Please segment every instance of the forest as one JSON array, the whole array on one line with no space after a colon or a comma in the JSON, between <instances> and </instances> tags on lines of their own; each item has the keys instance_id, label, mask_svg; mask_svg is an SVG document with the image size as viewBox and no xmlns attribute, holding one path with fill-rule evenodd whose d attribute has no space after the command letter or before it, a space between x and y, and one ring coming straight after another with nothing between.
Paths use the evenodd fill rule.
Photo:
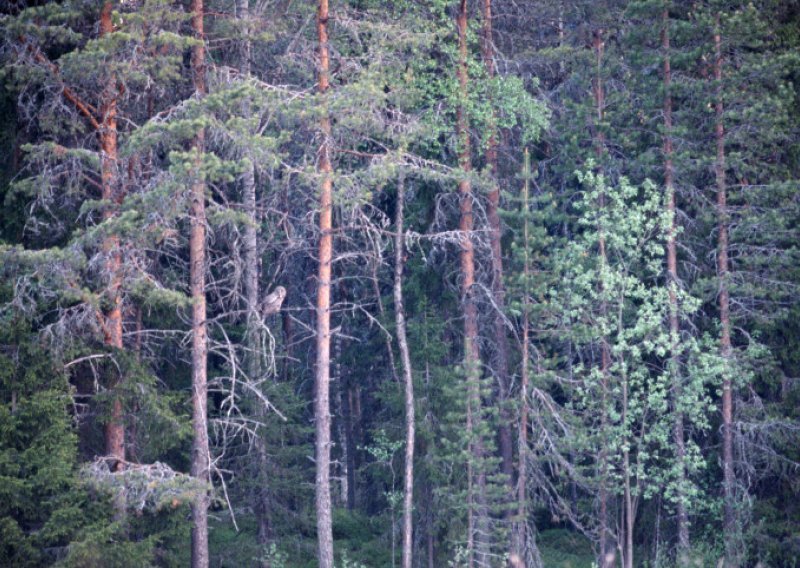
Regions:
<instances>
[{"instance_id":1,"label":"forest","mask_svg":"<svg viewBox=\"0 0 800 568\"><path fill-rule=\"evenodd\" d=\"M800 0L0 0L0 565L11 567L581 568L800 567L800 36Z\"/></svg>"}]
</instances>

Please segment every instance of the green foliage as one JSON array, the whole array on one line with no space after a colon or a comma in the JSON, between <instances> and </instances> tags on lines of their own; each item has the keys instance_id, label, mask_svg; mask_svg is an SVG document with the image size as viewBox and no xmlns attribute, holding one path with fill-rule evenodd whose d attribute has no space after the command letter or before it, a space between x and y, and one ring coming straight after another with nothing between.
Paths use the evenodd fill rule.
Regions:
<instances>
[{"instance_id":1,"label":"green foliage","mask_svg":"<svg viewBox=\"0 0 800 568\"><path fill-rule=\"evenodd\" d=\"M154 542L150 539L139 542L132 542L126 539L120 541L119 537L124 535L118 525L112 523L105 525L94 525L84 532L84 538L70 546L68 555L61 565L71 568L87 568L100 565L116 568L127 568L144 567L153 565L155 560L153 548Z\"/></svg>"},{"instance_id":2,"label":"green foliage","mask_svg":"<svg viewBox=\"0 0 800 568\"><path fill-rule=\"evenodd\" d=\"M536 541L541 553L544 566L556 568L592 568L595 559L590 542L584 537L574 532L562 529L549 529L538 534Z\"/></svg>"},{"instance_id":3,"label":"green foliage","mask_svg":"<svg viewBox=\"0 0 800 568\"><path fill-rule=\"evenodd\" d=\"M391 545L384 533L383 526L384 519L380 517L371 517L361 513L348 511L337 508L334 512L334 538L341 543L341 559L342 567L349 566L356 568L360 566L388 566L392 565Z\"/></svg>"},{"instance_id":4,"label":"green foliage","mask_svg":"<svg viewBox=\"0 0 800 568\"><path fill-rule=\"evenodd\" d=\"M6 348L0 358L0 392L3 398L0 413L0 482L2 489L0 515L2 528L0 562L7 565L32 566L53 561L52 552L64 547L85 523L81 511L81 498L75 470L77 465L76 438L68 412L70 392L64 374L54 371L44 351L31 340L23 323L3 323L2 342Z\"/></svg>"},{"instance_id":5,"label":"green foliage","mask_svg":"<svg viewBox=\"0 0 800 568\"><path fill-rule=\"evenodd\" d=\"M225 500L215 501L210 532L212 565L315 566L313 430L314 308L320 146L330 143L334 170L333 495L337 566L390 566L397 562L403 462L403 391L387 361L394 339L391 218L399 206L406 214L405 305L417 400L414 513L416 564L431 545L434 565L466 565L467 497L477 473L485 476L489 547L497 562L507 553L512 495L500 470L495 435L501 420L518 418L522 319L529 323L529 448L515 448L511 461L528 460L530 511L550 511L597 535L597 488L609 488L610 517L617 517L627 482L637 503L636 565L670 566L674 559L675 507L681 499L691 515L692 563L715 566L722 552L718 409L723 376L734 381L737 505L749 565L793 566L797 557L798 357L798 180L800 176L798 18L795 2L760 2L494 2L496 76L489 77L481 53L482 14L470 2L466 92L458 84L454 2L351 0L331 5L331 90L316 91L314 3L248 2L248 22L234 0L206 0L205 38L193 38L187 4L164 0L113 3L113 32L99 35L99 1L17 2L0 20L3 92L0 96L0 286L0 565L184 566L189 564L187 500L200 489L186 474L191 456L188 253L192 183L206 184L209 414L215 477L237 518L235 527ZM470 125L481 365L465 370L457 255L459 144L454 123L460 108ZM486 190L503 188L503 263L511 377L508 407L499 411L495 370L491 253L487 245ZM734 356L719 356L715 117L716 87L723 95ZM245 231L255 228L261 296L279 284L289 290L283 311L260 321L243 300ZM541 530L536 539L545 566L591 566L593 544L569 528ZM104 427L115 401L122 403L131 468L113 474L101 460ZM110 199L101 193L102 154L96 124L114 99L118 142ZM662 20L666 9L671 40L673 128L665 132ZM677 218L665 213L663 135L673 140ZM117 283L123 320L123 349L108 347L103 319L114 304ZM194 94L189 50L204 41L207 94ZM666 235L677 222L678 282L668 282L664 268ZM713 80L713 31L723 38L723 80ZM490 174L485 153L491 137L499 143L499 168ZM464 425L473 388L481 401L470 435ZM677 300L680 336L669 336L670 292ZM685 427L686 453L681 459L673 443L677 417ZM112 241L122 254L118 282L107 264ZM518 175L522 147L528 146L535 164ZM602 27L605 51L599 60L591 38ZM124 488L129 509L123 519L113 508ZM408 202L398 204L394 187L403 175ZM601 83L606 98L601 117L592 97ZM331 138L322 141L318 122L330 115ZM599 370L603 344L611 356L607 374ZM257 196L255 217L243 197L253 188ZM202 153L192 148L200 128L206 133Z\"/></svg>"}]
</instances>

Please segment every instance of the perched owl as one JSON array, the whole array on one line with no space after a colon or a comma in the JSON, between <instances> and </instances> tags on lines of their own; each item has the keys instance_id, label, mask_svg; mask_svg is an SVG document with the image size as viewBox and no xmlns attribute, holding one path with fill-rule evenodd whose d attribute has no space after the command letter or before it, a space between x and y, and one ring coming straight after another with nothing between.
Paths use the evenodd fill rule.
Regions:
<instances>
[{"instance_id":1,"label":"perched owl","mask_svg":"<svg viewBox=\"0 0 800 568\"><path fill-rule=\"evenodd\" d=\"M261 309L262 317L266 318L268 316L277 313L280 309L286 295L286 289L279 285L275 290L264 298L261 305Z\"/></svg>"}]
</instances>

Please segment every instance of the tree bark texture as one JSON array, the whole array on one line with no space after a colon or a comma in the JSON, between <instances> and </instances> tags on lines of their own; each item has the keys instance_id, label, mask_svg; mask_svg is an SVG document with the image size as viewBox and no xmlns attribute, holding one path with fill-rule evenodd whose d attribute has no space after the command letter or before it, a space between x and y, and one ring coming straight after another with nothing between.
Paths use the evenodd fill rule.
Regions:
<instances>
[{"instance_id":1,"label":"tree bark texture","mask_svg":"<svg viewBox=\"0 0 800 568\"><path fill-rule=\"evenodd\" d=\"M602 161L605 151L605 137L603 129L605 102L602 69L604 50L603 30L597 29L593 35L593 49L595 57L595 73L592 86L595 107L594 144L598 171L602 172ZM608 502L609 498L607 485L608 475L608 459L607 440L603 439L600 454L599 466L600 484L598 493L600 521L600 568L613 568L615 561L615 555L611 542L608 524ZM602 336L601 341L601 402L602 406L601 425L602 435L605 439L607 427L607 414L606 410L611 360L610 348L606 338ZM602 266L607 265L607 256L604 229L601 225L598 229L599 258ZM600 306L601 314L605 319L608 309L607 304L604 298L604 288L601 281L599 288L601 299ZM605 208L605 196L601 193L598 203L600 209Z\"/></svg>"},{"instance_id":2,"label":"tree bark texture","mask_svg":"<svg viewBox=\"0 0 800 568\"><path fill-rule=\"evenodd\" d=\"M624 479L623 487L624 509L624 547L623 564L624 568L633 568L634 564L633 533L635 517L635 512L631 484L631 477L630 454L627 443L623 448L623 463L622 472ZM627 424L627 418L629 407L629 383L627 374L623 371L622 382L622 394L623 395L621 424Z\"/></svg>"},{"instance_id":3,"label":"tree bark texture","mask_svg":"<svg viewBox=\"0 0 800 568\"><path fill-rule=\"evenodd\" d=\"M523 293L521 373L519 400L520 408L518 430L518 468L517 491L517 518L512 537L514 541L513 551L518 559L525 558L527 527L527 468L528 446L528 415L529 411L528 400L529 376L529 345L530 339L529 312L530 306L528 290L531 269L528 251L529 243L529 196L530 162L528 148L524 152L522 210L523 216L523 253L524 257L523 274L524 287Z\"/></svg>"},{"instance_id":4,"label":"tree bark texture","mask_svg":"<svg viewBox=\"0 0 800 568\"><path fill-rule=\"evenodd\" d=\"M123 197L118 185L117 166L118 153L117 148L117 105L118 89L116 78L112 76L108 81L101 98L98 135L101 152L101 176L102 198L105 203L103 219L108 220L116 215L116 211ZM108 282L107 293L110 307L104 311L104 344L113 349L123 349L123 326L121 290L122 284L122 264L120 240L117 235L112 234L104 238L102 245ZM123 469L126 457L123 407L120 399L116 394L112 401L111 415L104 427L106 455L115 459L110 468L116 471ZM99 35L102 37L113 32L112 11L112 2L106 2L102 5L99 26ZM120 386L122 378L117 376L108 385L111 391Z\"/></svg>"},{"instance_id":5,"label":"tree bark texture","mask_svg":"<svg viewBox=\"0 0 800 568\"><path fill-rule=\"evenodd\" d=\"M205 149L205 132L201 129L195 136L193 147L195 154L195 170L191 189L190 282L192 301L192 376L193 440L191 474L199 480L207 484L210 480L209 470L210 464L207 424L207 335L205 281L206 260L205 255L206 239L205 182L201 175L202 155ZM200 491L192 504L192 568L206 568L209 564L208 541L208 508L210 500L208 491ZM192 47L191 62L195 96L202 97L206 94L205 75L205 48L203 42ZM192 0L192 29L196 39L204 41L204 9L203 0Z\"/></svg>"},{"instance_id":6,"label":"tree bark texture","mask_svg":"<svg viewBox=\"0 0 800 568\"><path fill-rule=\"evenodd\" d=\"M318 540L318 558L320 568L334 568L330 480L331 425L330 404L330 324L332 255L333 251L332 224L333 199L332 195L331 124L324 98L329 88L328 0L319 0L317 16L318 50L318 89L325 106L320 121L320 132L322 139L317 158L319 171L321 175L319 198L319 231L317 300L316 311L316 389L315 410L316 432L316 505Z\"/></svg>"},{"instance_id":7,"label":"tree bark texture","mask_svg":"<svg viewBox=\"0 0 800 568\"><path fill-rule=\"evenodd\" d=\"M730 359L732 350L730 316L728 238L729 215L727 205L727 188L725 170L725 144L722 59L722 44L720 25L720 16L717 14L713 36L715 53L714 60L715 102L715 130L716 150L715 173L717 192L718 238L717 262L718 291L721 333L721 354L724 359ZM726 568L738 566L737 553L738 530L735 509L735 483L733 463L733 403L732 382L728 369L723 378L722 404L724 519L724 537L726 548Z\"/></svg>"},{"instance_id":8,"label":"tree bark texture","mask_svg":"<svg viewBox=\"0 0 800 568\"><path fill-rule=\"evenodd\" d=\"M403 568L412 568L413 560L413 542L412 538L413 510L415 419L415 404L413 378L409 348L407 338L402 286L404 262L404 211L405 183L401 173L398 183L397 201L395 216L395 231L394 296L396 331L402 366L403 378L405 389L405 436L406 440L404 472L403 529L402 564Z\"/></svg>"},{"instance_id":9,"label":"tree bark texture","mask_svg":"<svg viewBox=\"0 0 800 568\"><path fill-rule=\"evenodd\" d=\"M376 251L375 257L371 263L371 269L372 275L371 280L379 315L381 319L385 319L386 315L381 293L378 275L379 268L382 262L382 256L380 252ZM397 373L397 366L395 360L391 334L387 332L383 334L391 376L395 383L399 383L400 379Z\"/></svg>"},{"instance_id":10,"label":"tree bark texture","mask_svg":"<svg viewBox=\"0 0 800 568\"><path fill-rule=\"evenodd\" d=\"M497 375L499 390L499 412L500 416L499 437L499 444L502 463L502 472L506 475L510 493L513 493L513 444L511 427L512 421L511 413L508 407L509 389L508 340L504 317L505 309L505 294L501 239L501 223L499 214L500 198L500 187L498 181L498 136L496 122L493 116L489 126L490 131L485 154L493 185L487 195L487 217L489 224L490 245L492 253L492 292L494 304L494 330L496 354L495 368ZM493 30L492 25L492 0L483 0L482 56L488 78L495 77ZM513 509L509 508L508 515Z\"/></svg>"},{"instance_id":11,"label":"tree bark texture","mask_svg":"<svg viewBox=\"0 0 800 568\"><path fill-rule=\"evenodd\" d=\"M673 439L675 446L675 455L678 462L677 520L678 534L677 552L679 561L686 562L690 546L688 513L685 500L684 487L686 476L684 423L680 403L682 384L680 368L680 330L678 296L677 249L677 220L676 191L674 185L673 142L672 134L673 126L671 85L670 24L669 11L666 7L662 13L662 40L664 101L663 105L664 119L664 137L663 144L665 189L667 197L667 207L670 214L671 221L667 237L667 260L669 307L670 361L672 377L672 401L674 417L673 430Z\"/></svg>"},{"instance_id":12,"label":"tree bark texture","mask_svg":"<svg viewBox=\"0 0 800 568\"><path fill-rule=\"evenodd\" d=\"M462 102L457 110L457 138L459 167L465 173L458 185L460 197L460 213L459 230L461 234L460 251L461 286L464 321L464 365L467 375L466 436L471 440L467 467L468 483L468 525L467 544L468 562L471 567L476 563L480 566L485 564L487 555L488 519L485 503L486 476L483 463L484 451L482 442L474 436L474 432L480 431L481 413L480 384L480 357L478 340L478 317L473 288L475 281L474 246L472 232L474 227L473 196L469 174L472 170L469 125L465 102L469 94L469 84L467 54L467 0L460 0L456 23L458 32L459 52L457 75Z\"/></svg>"},{"instance_id":13,"label":"tree bark texture","mask_svg":"<svg viewBox=\"0 0 800 568\"><path fill-rule=\"evenodd\" d=\"M343 404L345 436L345 443L347 486L346 506L349 511L355 510L356 506L356 455L357 447L354 428L354 390L350 384L343 384Z\"/></svg>"},{"instance_id":14,"label":"tree bark texture","mask_svg":"<svg viewBox=\"0 0 800 568\"><path fill-rule=\"evenodd\" d=\"M262 370L261 359L261 327L258 246L258 221L255 170L252 156L246 156L249 158L242 173L243 210L249 222L245 225L243 239L244 280L247 326L247 372L251 380L259 380ZM258 435L255 440L256 461L258 474L257 482L255 514L257 519L259 545L266 546L269 542L271 529L269 519L270 512L268 486L268 459L266 443L262 435ZM240 44L240 69L243 77L249 77L251 70L251 57L252 47L250 37L251 30L249 0L237 0L236 8L239 21L243 24L242 29L243 38ZM267 416L262 402L253 396L255 406L254 413L258 420L263 421ZM242 116L249 117L251 108L250 101L245 99L242 104Z\"/></svg>"}]
</instances>

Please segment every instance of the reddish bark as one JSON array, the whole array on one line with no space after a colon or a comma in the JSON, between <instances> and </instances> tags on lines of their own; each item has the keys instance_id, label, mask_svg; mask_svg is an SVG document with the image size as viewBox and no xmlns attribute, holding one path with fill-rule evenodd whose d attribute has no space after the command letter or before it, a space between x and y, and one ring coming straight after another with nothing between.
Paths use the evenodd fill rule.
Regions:
<instances>
[{"instance_id":1,"label":"reddish bark","mask_svg":"<svg viewBox=\"0 0 800 568\"><path fill-rule=\"evenodd\" d=\"M332 193L331 128L330 118L326 107L320 120L320 129L323 139L317 155L318 170L321 174L319 212L319 224L320 236L318 254L318 279L316 315L316 392L315 409L316 431L316 507L318 538L318 557L320 568L333 568L334 563L333 552L332 521L330 482L331 422L330 409L330 338L331 270L333 246L332 229L333 198ZM319 0L317 16L318 50L318 89L324 100L329 87L328 0Z\"/></svg>"},{"instance_id":2,"label":"reddish bark","mask_svg":"<svg viewBox=\"0 0 800 568\"><path fill-rule=\"evenodd\" d=\"M118 183L117 168L118 153L117 104L119 89L116 78L111 76L102 92L99 109L81 99L72 89L65 85L61 85L61 93L91 125L98 138L101 167L101 197L106 203L102 218L109 221L116 213L117 207L123 199L124 191ZM103 331L105 345L115 349L122 349L123 341L121 288L122 284L122 264L119 237L113 234L103 239L102 248L105 258L104 267L108 277L108 285L106 292L110 306L98 314L98 320ZM110 468L115 471L123 470L126 459L123 402L116 396L112 399L110 416L104 426L105 455L113 458ZM112 2L105 2L101 8L99 24L99 37L113 33ZM59 78L59 68L42 53L31 46L27 46L36 61L49 69L55 77ZM112 391L120 385L120 376L108 381L108 388Z\"/></svg>"},{"instance_id":3,"label":"reddish bark","mask_svg":"<svg viewBox=\"0 0 800 568\"><path fill-rule=\"evenodd\" d=\"M203 128L196 133L193 145L195 156L194 178L191 189L190 268L190 287L192 299L192 374L193 442L191 466L191 475L207 484L210 480L209 472L210 464L207 425L207 335L205 283L206 245L205 181L201 178L202 155L205 149L205 133ZM205 568L209 565L208 542L208 516L209 496L206 491L200 491L192 504L192 568ZM192 0L192 28L195 38L202 41L192 48L191 61L193 81L196 97L202 97L206 94L205 75L204 17L203 0Z\"/></svg>"},{"instance_id":4,"label":"reddish bark","mask_svg":"<svg viewBox=\"0 0 800 568\"><path fill-rule=\"evenodd\" d=\"M100 105L97 131L101 153L101 178L102 198L106 204L103 213L103 220L109 220L116 214L116 210L122 199L122 192L118 186L117 165L118 154L117 147L117 105L118 89L115 77L111 76L104 90ZM103 240L102 248L105 256L105 268L109 281L107 291L110 307L105 310L103 316L104 341L107 346L116 349L123 349L122 302L121 294L122 278L121 272L122 262L119 236L112 234ZM125 434L123 408L120 398L116 395L113 400L110 416L104 427L106 455L115 459L111 467L117 471L123 469L126 457L125 448ZM105 2L101 9L99 28L101 37L113 32L112 11L112 2ZM108 383L112 391L120 386L122 378L118 377ZM69 98L66 88L64 94Z\"/></svg>"},{"instance_id":5,"label":"reddish bark","mask_svg":"<svg viewBox=\"0 0 800 568\"><path fill-rule=\"evenodd\" d=\"M459 166L464 175L457 185L460 196L460 214L459 229L461 234L460 248L461 289L464 319L464 365L467 375L467 392L466 434L471 440L474 431L479 431L481 419L480 378L480 357L478 340L478 317L473 288L475 281L474 248L472 233L474 226L472 186L469 176L472 169L468 119L464 103L457 110L457 137ZM486 543L488 514L485 508L485 494L486 478L483 465L484 449L480 440L470 441L470 457L467 464L468 488L468 526L467 543L468 561L471 567L477 559L478 564L483 564L486 553ZM460 0L456 23L458 32L459 52L457 75L461 97L464 102L469 94L469 82L467 62L467 9L466 0Z\"/></svg>"},{"instance_id":6,"label":"reddish bark","mask_svg":"<svg viewBox=\"0 0 800 568\"><path fill-rule=\"evenodd\" d=\"M513 492L513 455L511 426L512 418L508 405L509 389L508 340L504 317L505 307L505 294L501 239L501 223L499 214L500 196L500 189L498 181L498 146L496 122L493 117L489 125L489 134L486 153L486 159L493 185L487 196L487 217L489 224L490 245L492 253L492 293L495 305L494 330L496 345L496 371L498 380L500 409L499 445L503 472L507 477L509 488ZM495 74L491 0L483 0L482 56L487 74L491 79Z\"/></svg>"}]
</instances>

